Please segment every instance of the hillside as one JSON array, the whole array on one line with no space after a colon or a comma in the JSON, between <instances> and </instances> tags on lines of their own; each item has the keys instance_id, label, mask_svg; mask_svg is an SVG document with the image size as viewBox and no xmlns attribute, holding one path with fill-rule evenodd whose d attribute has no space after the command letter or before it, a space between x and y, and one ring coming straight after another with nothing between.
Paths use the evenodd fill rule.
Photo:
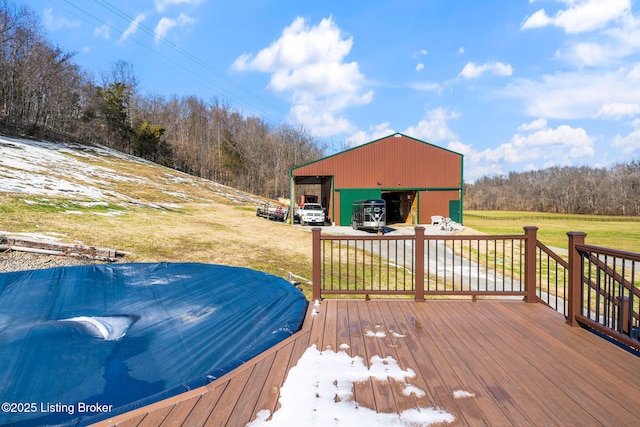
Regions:
<instances>
[{"instance_id":1,"label":"hillside","mask_svg":"<svg viewBox=\"0 0 640 427\"><path fill-rule=\"evenodd\" d=\"M87 245L111 248L129 253L124 261L139 262L156 261L216 263L254 268L284 277L290 272L303 277L310 277L310 233L306 230L255 217L255 207L265 199L217 183L185 174L108 148L73 144L58 144L0 137L0 234L23 233L55 239L65 243L81 242Z\"/></svg>"}]
</instances>

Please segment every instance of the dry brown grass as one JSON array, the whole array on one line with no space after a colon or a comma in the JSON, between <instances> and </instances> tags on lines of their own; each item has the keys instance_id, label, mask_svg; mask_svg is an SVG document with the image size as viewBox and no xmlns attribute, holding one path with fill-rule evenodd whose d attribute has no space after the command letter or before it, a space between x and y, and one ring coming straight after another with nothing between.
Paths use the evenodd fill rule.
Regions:
<instances>
[{"instance_id":1,"label":"dry brown grass","mask_svg":"<svg viewBox=\"0 0 640 427\"><path fill-rule=\"evenodd\" d=\"M113 248L131 253L125 258L129 261L144 262L168 261L173 262L202 262L249 267L275 274L284 275L290 271L301 276L310 277L311 253L311 234L305 229L256 217L253 209L220 203L214 204L189 203L169 211L140 206L129 207L124 214L116 216L105 216L89 212L70 214L55 210L48 212L30 209L22 197L3 194L0 198L0 204L14 207L10 213L0 216L0 229L13 232L57 233L63 235L63 241L80 241L88 245ZM48 199L55 203L65 201Z\"/></svg>"}]
</instances>

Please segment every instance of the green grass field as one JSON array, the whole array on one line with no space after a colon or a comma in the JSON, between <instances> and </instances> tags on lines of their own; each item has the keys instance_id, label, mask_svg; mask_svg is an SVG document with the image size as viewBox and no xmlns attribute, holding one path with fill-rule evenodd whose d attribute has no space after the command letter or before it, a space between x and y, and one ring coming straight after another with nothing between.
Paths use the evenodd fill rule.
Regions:
<instances>
[{"instance_id":1,"label":"green grass field","mask_svg":"<svg viewBox=\"0 0 640 427\"><path fill-rule=\"evenodd\" d=\"M580 231L587 234L585 243L593 245L634 252L640 252L640 217L613 217L586 215L555 214L532 212L491 211L465 211L464 225L487 234L522 234L524 226L538 226L538 240L548 246L567 248L568 244L567 232L574 231Z\"/></svg>"}]
</instances>

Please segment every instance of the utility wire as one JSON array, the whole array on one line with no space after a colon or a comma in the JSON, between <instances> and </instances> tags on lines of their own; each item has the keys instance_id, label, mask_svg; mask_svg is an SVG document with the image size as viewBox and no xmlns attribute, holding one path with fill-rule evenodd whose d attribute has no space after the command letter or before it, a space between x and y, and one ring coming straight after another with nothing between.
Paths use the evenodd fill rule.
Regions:
<instances>
[{"instance_id":1,"label":"utility wire","mask_svg":"<svg viewBox=\"0 0 640 427\"><path fill-rule=\"evenodd\" d=\"M269 116L264 110L265 106L282 116L286 116L286 112L281 109L243 85L219 71L196 56L163 37L159 41L201 69L213 74L227 85L238 90L246 96L240 96L235 92L228 89L197 72L193 68L185 66L182 62L173 59L151 48L132 35L126 39L131 39L134 44L149 55L158 57L173 66L193 76L202 82L224 93L232 99L237 98L253 109L261 112L263 116ZM84 17L89 17L94 21L109 28L122 36L125 32L117 28L78 5L69 0L61 0L80 13L75 12L58 4L53 0L49 0L54 5L88 23L94 25ZM135 19L105 0L93 0L100 6L119 17L129 25ZM155 38L155 32L147 26L141 23L136 27L151 37ZM276 123L282 120L269 119Z\"/></svg>"}]
</instances>

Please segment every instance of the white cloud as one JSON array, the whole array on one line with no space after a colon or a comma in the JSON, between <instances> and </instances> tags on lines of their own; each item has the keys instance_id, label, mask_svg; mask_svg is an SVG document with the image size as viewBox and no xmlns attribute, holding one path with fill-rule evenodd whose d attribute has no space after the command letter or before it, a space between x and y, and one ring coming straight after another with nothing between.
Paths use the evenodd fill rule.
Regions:
<instances>
[{"instance_id":1,"label":"white cloud","mask_svg":"<svg viewBox=\"0 0 640 427\"><path fill-rule=\"evenodd\" d=\"M81 27L81 22L77 21L73 21L69 20L64 17L60 16L55 16L51 8L46 8L43 13L44 20L44 24L47 29L51 31L55 31L63 29L73 29Z\"/></svg>"},{"instance_id":2,"label":"white cloud","mask_svg":"<svg viewBox=\"0 0 640 427\"><path fill-rule=\"evenodd\" d=\"M119 40L119 42L123 42L136 32L141 22L145 20L146 16L146 15L142 13L137 15L134 19L129 25L128 27L123 33Z\"/></svg>"},{"instance_id":3,"label":"white cloud","mask_svg":"<svg viewBox=\"0 0 640 427\"><path fill-rule=\"evenodd\" d=\"M580 66L584 65L589 66L594 66L610 62L612 51L606 48L601 44L589 42L581 42L570 46L567 54L558 51L555 57L567 59Z\"/></svg>"},{"instance_id":4,"label":"white cloud","mask_svg":"<svg viewBox=\"0 0 640 427\"><path fill-rule=\"evenodd\" d=\"M517 79L510 83L503 92L505 95L524 100L526 112L529 116L562 119L571 119L592 118L598 115L603 105L612 104L636 104L640 98L640 85L636 73L636 69L621 68L613 71L599 71L585 72L581 71L542 76L540 81L525 79Z\"/></svg>"},{"instance_id":5,"label":"white cloud","mask_svg":"<svg viewBox=\"0 0 640 427\"><path fill-rule=\"evenodd\" d=\"M415 68L418 72L423 70L424 68L424 64L422 63L418 63Z\"/></svg>"},{"instance_id":6,"label":"white cloud","mask_svg":"<svg viewBox=\"0 0 640 427\"><path fill-rule=\"evenodd\" d=\"M545 11L542 9L536 12L525 21L521 28L522 29L530 29L543 27L551 24L551 19L547 16Z\"/></svg>"},{"instance_id":7,"label":"white cloud","mask_svg":"<svg viewBox=\"0 0 640 427\"><path fill-rule=\"evenodd\" d=\"M400 133L431 143L448 144L449 148L460 153L465 154L464 152L457 149L464 150L465 146L458 141L458 137L448 126L448 120L455 119L459 117L458 113L454 111L449 111L443 108L437 108L427 112L422 120L415 126L411 126ZM375 140L396 133L396 131L390 127L390 122L385 122L370 127L368 132L362 131L358 131L345 140L349 146L355 146Z\"/></svg>"},{"instance_id":8,"label":"white cloud","mask_svg":"<svg viewBox=\"0 0 640 427\"><path fill-rule=\"evenodd\" d=\"M177 26L183 27L195 23L195 19L182 13L181 13L177 19L173 19L165 17L161 18L154 30L154 41L157 43L164 39L169 31L173 28Z\"/></svg>"},{"instance_id":9,"label":"white cloud","mask_svg":"<svg viewBox=\"0 0 640 427\"><path fill-rule=\"evenodd\" d=\"M465 155L472 155L474 152L473 148L471 145L465 144L459 141L452 141L447 144L447 148L458 153Z\"/></svg>"},{"instance_id":10,"label":"white cloud","mask_svg":"<svg viewBox=\"0 0 640 427\"><path fill-rule=\"evenodd\" d=\"M105 24L97 28L96 26L94 29L94 36L106 39L106 40L110 39L110 30L109 25Z\"/></svg>"},{"instance_id":11,"label":"white cloud","mask_svg":"<svg viewBox=\"0 0 640 427\"><path fill-rule=\"evenodd\" d=\"M627 75L627 78L630 80L635 80L640 81L640 64L637 64L631 69Z\"/></svg>"},{"instance_id":12,"label":"white cloud","mask_svg":"<svg viewBox=\"0 0 640 427\"><path fill-rule=\"evenodd\" d=\"M625 116L631 117L640 114L640 104L634 103L609 103L602 106L596 115L596 118L614 119L618 120Z\"/></svg>"},{"instance_id":13,"label":"white cloud","mask_svg":"<svg viewBox=\"0 0 640 427\"><path fill-rule=\"evenodd\" d=\"M525 20L521 28L522 30L539 28L551 25L562 28L567 34L572 34L601 29L605 27L611 22L621 18L630 12L631 8L631 0L562 0L568 7L559 11L552 17L548 16L544 9L539 10Z\"/></svg>"},{"instance_id":14,"label":"white cloud","mask_svg":"<svg viewBox=\"0 0 640 427\"><path fill-rule=\"evenodd\" d=\"M320 137L324 137L353 131L353 126L350 121L341 115L337 115L335 109L329 108L324 109L312 102L308 103L298 103L292 106L289 114L292 120L297 123L301 123L313 132L313 134Z\"/></svg>"},{"instance_id":15,"label":"white cloud","mask_svg":"<svg viewBox=\"0 0 640 427\"><path fill-rule=\"evenodd\" d=\"M369 129L369 132L359 131L352 135L346 139L347 144L352 147L356 146L376 140L392 134L397 133L390 126L390 122L384 122L379 124L371 126Z\"/></svg>"},{"instance_id":16,"label":"white cloud","mask_svg":"<svg viewBox=\"0 0 640 427\"><path fill-rule=\"evenodd\" d=\"M488 72L496 75L505 76L509 76L513 74L513 70L510 64L505 64L501 62L494 62L477 65L472 62L468 62L458 76L468 79L479 77L482 73Z\"/></svg>"},{"instance_id":17,"label":"white cloud","mask_svg":"<svg viewBox=\"0 0 640 427\"><path fill-rule=\"evenodd\" d=\"M625 136L618 135L615 137L612 145L617 148L622 148L623 152L629 154L633 153L640 152L640 129L635 129L629 134Z\"/></svg>"},{"instance_id":18,"label":"white cloud","mask_svg":"<svg viewBox=\"0 0 640 427\"><path fill-rule=\"evenodd\" d=\"M344 62L353 45L353 37L346 37L331 17L323 19L317 26L311 26L304 18L298 17L289 26L284 29L279 39L256 54L243 54L232 64L232 69L239 71L258 71L272 74L268 87L275 92L291 92L293 106L290 113L290 118L307 127L317 136L329 136L352 130L352 125L341 115L344 109L370 103L373 97L373 91L363 91L365 81L356 62Z\"/></svg>"},{"instance_id":19,"label":"white cloud","mask_svg":"<svg viewBox=\"0 0 640 427\"><path fill-rule=\"evenodd\" d=\"M518 127L518 130L531 131L535 131L543 129L547 127L547 123L546 119L542 118L539 118L531 122L523 124Z\"/></svg>"},{"instance_id":20,"label":"white cloud","mask_svg":"<svg viewBox=\"0 0 640 427\"><path fill-rule=\"evenodd\" d=\"M560 162L586 157L594 156L593 140L583 128L573 128L567 125L561 125L554 129L546 127L537 129L533 132L526 134L515 134L510 142L502 144L494 149L487 149L478 154L480 160L501 163L512 163L550 161Z\"/></svg>"},{"instance_id":21,"label":"white cloud","mask_svg":"<svg viewBox=\"0 0 640 427\"><path fill-rule=\"evenodd\" d=\"M408 84L410 88L415 90L422 91L435 91L440 92L442 91L442 87L439 83L427 82L415 82L415 83Z\"/></svg>"},{"instance_id":22,"label":"white cloud","mask_svg":"<svg viewBox=\"0 0 640 427\"><path fill-rule=\"evenodd\" d=\"M458 118L459 114L456 111L450 112L443 108L437 108L427 112L426 116L415 126L407 128L403 133L409 136L432 143L457 141L458 137L448 126L447 120Z\"/></svg>"},{"instance_id":23,"label":"white cloud","mask_svg":"<svg viewBox=\"0 0 640 427\"><path fill-rule=\"evenodd\" d=\"M576 160L594 156L594 141L583 128L574 128L568 125L561 125L556 128L549 128L546 119L540 118L529 123L525 123L518 127L521 132L514 135L509 142L501 144L495 148L489 148L482 151L476 151L471 145L460 144L449 146L453 150L465 154L465 179L472 181L482 176L487 175L504 174L503 169L511 170L515 169L522 170L529 170L557 165L571 165Z\"/></svg>"},{"instance_id":24,"label":"white cloud","mask_svg":"<svg viewBox=\"0 0 640 427\"><path fill-rule=\"evenodd\" d=\"M154 0L154 4L157 11L162 13L169 7L174 5L187 4L197 4L201 2L201 0Z\"/></svg>"},{"instance_id":25,"label":"white cloud","mask_svg":"<svg viewBox=\"0 0 640 427\"><path fill-rule=\"evenodd\" d=\"M464 54L464 47L460 47L458 50L459 55L460 54Z\"/></svg>"},{"instance_id":26,"label":"white cloud","mask_svg":"<svg viewBox=\"0 0 640 427\"><path fill-rule=\"evenodd\" d=\"M590 67L605 66L618 63L628 57L637 53L640 49L640 22L629 13L614 26L587 35L575 35L567 41L565 46L555 54L558 59L566 60L580 67L586 66Z\"/></svg>"},{"instance_id":27,"label":"white cloud","mask_svg":"<svg viewBox=\"0 0 640 427\"><path fill-rule=\"evenodd\" d=\"M612 51L611 55L615 55L617 57L623 57L636 52L640 47L640 22L633 16L630 13L626 18L622 20L621 25L607 30L603 31L603 35L609 37L611 41L606 48Z\"/></svg>"}]
</instances>

